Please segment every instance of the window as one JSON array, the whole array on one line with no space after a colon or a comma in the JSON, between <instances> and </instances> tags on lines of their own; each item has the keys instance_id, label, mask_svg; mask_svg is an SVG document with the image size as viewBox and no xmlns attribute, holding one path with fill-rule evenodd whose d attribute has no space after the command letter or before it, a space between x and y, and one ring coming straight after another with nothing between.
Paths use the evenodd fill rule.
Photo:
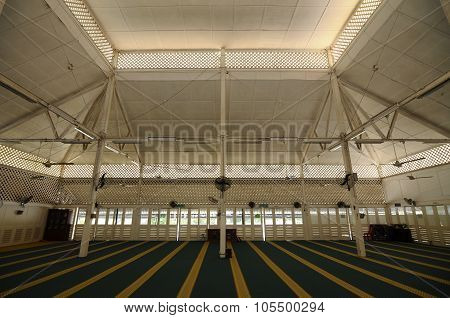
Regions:
<instances>
[{"instance_id":1,"label":"window","mask_svg":"<svg viewBox=\"0 0 450 318\"><path fill-rule=\"evenodd\" d=\"M337 224L336 211L336 209L334 208L329 208L328 211L329 216L330 224L334 225Z\"/></svg>"},{"instance_id":2,"label":"window","mask_svg":"<svg viewBox=\"0 0 450 318\"><path fill-rule=\"evenodd\" d=\"M244 217L244 224L247 225L251 225L251 211L250 209L246 209L244 213L245 214Z\"/></svg>"},{"instance_id":3,"label":"window","mask_svg":"<svg viewBox=\"0 0 450 318\"><path fill-rule=\"evenodd\" d=\"M86 214L86 210L84 209L80 209L78 215L77 223L78 225L82 225L85 224Z\"/></svg>"},{"instance_id":4,"label":"window","mask_svg":"<svg viewBox=\"0 0 450 318\"><path fill-rule=\"evenodd\" d=\"M191 212L191 220L190 224L193 225L198 225L198 221L199 213L197 209L192 209Z\"/></svg>"},{"instance_id":5,"label":"window","mask_svg":"<svg viewBox=\"0 0 450 318\"><path fill-rule=\"evenodd\" d=\"M270 209L266 209L265 211L264 209L265 224L268 225L273 225L273 223L272 210Z\"/></svg>"},{"instance_id":6,"label":"window","mask_svg":"<svg viewBox=\"0 0 450 318\"><path fill-rule=\"evenodd\" d=\"M105 225L106 223L106 217L107 211L104 209L100 209L98 213L98 220L97 224L100 225Z\"/></svg>"},{"instance_id":7,"label":"window","mask_svg":"<svg viewBox=\"0 0 450 318\"><path fill-rule=\"evenodd\" d=\"M180 212L180 225L187 225L188 223L188 210L186 209L181 209Z\"/></svg>"},{"instance_id":8,"label":"window","mask_svg":"<svg viewBox=\"0 0 450 318\"><path fill-rule=\"evenodd\" d=\"M148 209L142 209L140 213L140 225L147 225L148 223L148 219L149 213Z\"/></svg>"},{"instance_id":9,"label":"window","mask_svg":"<svg viewBox=\"0 0 450 318\"><path fill-rule=\"evenodd\" d=\"M210 225L217 225L217 210L215 209L211 209L210 212Z\"/></svg>"},{"instance_id":10,"label":"window","mask_svg":"<svg viewBox=\"0 0 450 318\"><path fill-rule=\"evenodd\" d=\"M294 220L295 224L301 225L302 223L303 225L302 210L294 210Z\"/></svg>"},{"instance_id":11,"label":"window","mask_svg":"<svg viewBox=\"0 0 450 318\"><path fill-rule=\"evenodd\" d=\"M133 213L133 209L126 209L125 214L124 221L124 225L131 225L132 223Z\"/></svg>"},{"instance_id":12,"label":"window","mask_svg":"<svg viewBox=\"0 0 450 318\"><path fill-rule=\"evenodd\" d=\"M178 209L172 209L170 210L169 219L169 225L177 225L178 211Z\"/></svg>"},{"instance_id":13,"label":"window","mask_svg":"<svg viewBox=\"0 0 450 318\"><path fill-rule=\"evenodd\" d=\"M276 209L275 212L275 224L278 225L283 225L283 211L279 209Z\"/></svg>"},{"instance_id":14,"label":"window","mask_svg":"<svg viewBox=\"0 0 450 318\"><path fill-rule=\"evenodd\" d=\"M233 215L234 214L232 209L227 209L226 212L226 225L232 225L234 224Z\"/></svg>"},{"instance_id":15,"label":"window","mask_svg":"<svg viewBox=\"0 0 450 318\"><path fill-rule=\"evenodd\" d=\"M159 225L166 225L167 223L167 212L169 212L165 209L161 210L160 209L159 216Z\"/></svg>"},{"instance_id":16,"label":"window","mask_svg":"<svg viewBox=\"0 0 450 318\"><path fill-rule=\"evenodd\" d=\"M201 209L200 211L199 220L199 224L202 225L207 225L207 210L205 209Z\"/></svg>"},{"instance_id":17,"label":"window","mask_svg":"<svg viewBox=\"0 0 450 318\"><path fill-rule=\"evenodd\" d=\"M122 217L123 213L122 209L118 209L116 215L116 225L121 225L122 223Z\"/></svg>"},{"instance_id":18,"label":"window","mask_svg":"<svg viewBox=\"0 0 450 318\"><path fill-rule=\"evenodd\" d=\"M286 225L292 225L292 211L290 210L285 210L284 213L284 221Z\"/></svg>"},{"instance_id":19,"label":"window","mask_svg":"<svg viewBox=\"0 0 450 318\"><path fill-rule=\"evenodd\" d=\"M109 213L108 220L108 225L112 225L114 224L115 216L114 209L110 209L108 213Z\"/></svg>"},{"instance_id":20,"label":"window","mask_svg":"<svg viewBox=\"0 0 450 318\"><path fill-rule=\"evenodd\" d=\"M241 225L243 224L243 220L242 216L243 212L242 209L236 209L236 225Z\"/></svg>"},{"instance_id":21,"label":"window","mask_svg":"<svg viewBox=\"0 0 450 318\"><path fill-rule=\"evenodd\" d=\"M152 210L150 224L153 225L157 225L158 223L158 219L159 211L157 210Z\"/></svg>"},{"instance_id":22,"label":"window","mask_svg":"<svg viewBox=\"0 0 450 318\"><path fill-rule=\"evenodd\" d=\"M254 221L254 225L261 225L261 211L259 209L255 209L254 211L253 209Z\"/></svg>"}]
</instances>

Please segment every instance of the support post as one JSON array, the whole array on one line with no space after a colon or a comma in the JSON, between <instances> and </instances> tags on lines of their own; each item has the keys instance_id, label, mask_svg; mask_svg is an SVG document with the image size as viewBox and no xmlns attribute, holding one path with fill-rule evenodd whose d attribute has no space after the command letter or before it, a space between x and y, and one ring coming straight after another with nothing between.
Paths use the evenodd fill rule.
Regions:
<instances>
[{"instance_id":1,"label":"support post","mask_svg":"<svg viewBox=\"0 0 450 318\"><path fill-rule=\"evenodd\" d=\"M220 73L221 87L221 98L220 133L220 174L223 179L225 176L225 171L226 139L226 90L225 79L226 75L225 58L225 51L226 50L222 49L221 54L221 69ZM221 191L221 196L219 201L220 219L220 239L219 258L225 258L226 240L226 212L225 195L225 191Z\"/></svg>"},{"instance_id":2,"label":"support post","mask_svg":"<svg viewBox=\"0 0 450 318\"><path fill-rule=\"evenodd\" d=\"M359 217L359 210L357 204L357 199L356 188L355 190L356 185L354 183L350 188L349 193L350 191L350 202L352 213L354 220L355 229L353 234L356 240L357 252L358 256L362 257L366 257L365 245L363 237L361 225L361 221ZM342 145L342 152L346 175L353 175L351 159L349 149L348 141L343 138Z\"/></svg>"},{"instance_id":3,"label":"support post","mask_svg":"<svg viewBox=\"0 0 450 318\"><path fill-rule=\"evenodd\" d=\"M90 205L88 210L86 214L85 222L83 228L81 244L79 253L79 257L86 257L88 253L89 243L90 237L91 219L91 215L95 209L95 205L97 196L97 183L99 178L100 170L101 163L104 150L105 142L103 138L98 141L92 180L90 195Z\"/></svg>"}]
</instances>

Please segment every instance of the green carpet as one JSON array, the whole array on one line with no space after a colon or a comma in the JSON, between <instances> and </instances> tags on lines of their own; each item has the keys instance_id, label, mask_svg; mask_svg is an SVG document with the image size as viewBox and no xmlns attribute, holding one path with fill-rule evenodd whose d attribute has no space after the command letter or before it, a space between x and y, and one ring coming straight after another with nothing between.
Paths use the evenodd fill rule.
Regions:
<instances>
[{"instance_id":1,"label":"green carpet","mask_svg":"<svg viewBox=\"0 0 450 318\"><path fill-rule=\"evenodd\" d=\"M138 254L148 251L162 242L120 241L106 241L102 242L91 242L90 253L85 259L76 257L78 250L66 254L63 250L76 247L79 242L69 242L52 244L2 253L9 256L0 260L0 264L16 261L26 260L22 263L0 267L0 293L19 287L23 288L6 297L52 297L82 283L80 288L68 294L69 297L114 297L135 282L145 273L174 251L179 251L150 277L134 289L130 297L176 297L187 277L203 245L203 242L189 242L180 250L181 242L172 241L162 245L137 259L129 260ZM298 241L294 242L312 250L307 250L286 241L277 241L276 244L334 276L375 297L412 297L425 296L448 297L450 293L450 283L441 280L450 281L450 272L413 263L411 261L418 261L448 268L446 248L427 249L426 245L394 243L388 245L376 243L367 247L369 258L436 277L418 277L411 273L403 271L348 254L343 252L356 253L355 242L339 241L342 245L336 244L331 241ZM321 274L291 257L285 252L266 242L253 242L255 246L305 291L313 297L358 297L354 293L338 284L335 279L325 274ZM290 288L262 259L247 242L233 243L234 257L237 261L251 296L271 298L296 296ZM237 297L230 260L218 258L219 243L211 243L208 248L197 278L193 286L191 297ZM406 260L398 260L369 252L376 250L404 258ZM50 266L39 266L45 263L55 261L64 257L73 257ZM368 271L364 274L337 261L343 261L349 264ZM30 260L28 259L49 253L57 254ZM94 280L87 280L105 273L109 274ZM382 249L381 247L395 248L400 252ZM73 270L60 275L60 271ZM369 272L379 276L373 278ZM32 265L41 267L31 269ZM410 246L419 250L410 250ZM13 255L23 252L27 253L20 255ZM116 255L108 255L118 251ZM325 254L317 256L317 252ZM326 258L332 256L335 260ZM84 266L72 269L80 265Z\"/></svg>"}]
</instances>

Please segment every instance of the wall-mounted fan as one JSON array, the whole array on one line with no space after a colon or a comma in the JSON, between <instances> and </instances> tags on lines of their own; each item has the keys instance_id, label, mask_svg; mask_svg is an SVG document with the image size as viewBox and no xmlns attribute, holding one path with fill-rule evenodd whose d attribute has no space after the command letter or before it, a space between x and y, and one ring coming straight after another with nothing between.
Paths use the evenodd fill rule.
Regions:
<instances>
[{"instance_id":1,"label":"wall-mounted fan","mask_svg":"<svg viewBox=\"0 0 450 318\"><path fill-rule=\"evenodd\" d=\"M52 166L59 165L74 165L74 163L72 162L51 162L48 160L45 162L43 162L27 158L20 157L20 159L21 159L32 162L39 163L43 165L47 168L51 168Z\"/></svg>"}]
</instances>

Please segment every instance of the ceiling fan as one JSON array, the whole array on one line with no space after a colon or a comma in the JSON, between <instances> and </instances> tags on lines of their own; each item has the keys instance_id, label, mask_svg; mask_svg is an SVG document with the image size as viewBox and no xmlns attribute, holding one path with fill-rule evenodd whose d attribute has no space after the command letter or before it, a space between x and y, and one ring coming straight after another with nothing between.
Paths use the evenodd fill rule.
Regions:
<instances>
[{"instance_id":1,"label":"ceiling fan","mask_svg":"<svg viewBox=\"0 0 450 318\"><path fill-rule=\"evenodd\" d=\"M397 160L393 163L389 164L383 164L386 165L390 165L394 166L398 168L400 168L405 164L406 164L427 159L424 157L420 157L422 158L418 158L405 161L399 162L401 161Z\"/></svg>"},{"instance_id":2,"label":"ceiling fan","mask_svg":"<svg viewBox=\"0 0 450 318\"><path fill-rule=\"evenodd\" d=\"M397 168L399 168L403 167L403 165L410 163L419 161L427 159L425 157L415 158L409 160L401 161L398 158L398 157L395 146L393 143L393 148L396 160L395 162L388 164L381 164L384 165L391 165ZM408 156L408 152L407 151L405 142L403 140L403 145L405 154L405 158L409 157Z\"/></svg>"},{"instance_id":3,"label":"ceiling fan","mask_svg":"<svg viewBox=\"0 0 450 318\"><path fill-rule=\"evenodd\" d=\"M429 179L434 177L431 176L426 176L416 177L412 175L409 175L407 176L408 180L412 180L425 179Z\"/></svg>"},{"instance_id":4,"label":"ceiling fan","mask_svg":"<svg viewBox=\"0 0 450 318\"><path fill-rule=\"evenodd\" d=\"M58 165L74 165L74 163L72 162L50 162L50 160L48 160L44 162L31 159L22 157L19 158L21 159L32 162L43 164L45 167L50 168L53 166Z\"/></svg>"}]
</instances>

